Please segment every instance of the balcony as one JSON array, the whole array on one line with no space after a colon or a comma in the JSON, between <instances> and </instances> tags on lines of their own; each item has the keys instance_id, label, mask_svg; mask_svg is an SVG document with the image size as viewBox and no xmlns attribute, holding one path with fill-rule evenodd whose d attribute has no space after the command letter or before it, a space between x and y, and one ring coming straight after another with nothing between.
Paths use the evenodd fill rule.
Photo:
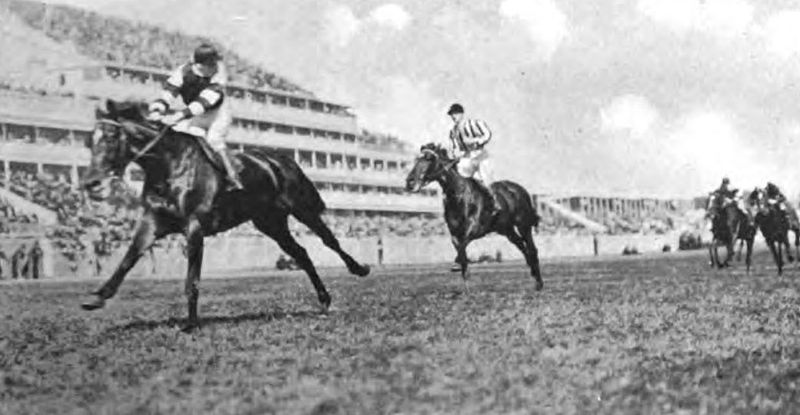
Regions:
<instances>
[{"instance_id":1,"label":"balcony","mask_svg":"<svg viewBox=\"0 0 800 415\"><path fill-rule=\"evenodd\" d=\"M429 213L441 213L442 209L442 203L440 198L408 194L399 195L381 194L363 194L349 192L335 191L328 191L322 190L320 193L328 208L331 209L349 209L379 211L401 212L418 213L422 212Z\"/></svg>"},{"instance_id":2,"label":"balcony","mask_svg":"<svg viewBox=\"0 0 800 415\"><path fill-rule=\"evenodd\" d=\"M269 104L232 98L229 101L234 115L243 118L268 122L343 133L358 135L358 127L355 117L345 116L319 111L292 107L287 105Z\"/></svg>"},{"instance_id":3,"label":"balcony","mask_svg":"<svg viewBox=\"0 0 800 415\"><path fill-rule=\"evenodd\" d=\"M90 154L89 150L83 147L66 145L44 144L33 144L21 142L9 141L0 141L0 153L3 159L14 162L20 162L37 164L70 165L84 166L89 164L90 158Z\"/></svg>"}]
</instances>

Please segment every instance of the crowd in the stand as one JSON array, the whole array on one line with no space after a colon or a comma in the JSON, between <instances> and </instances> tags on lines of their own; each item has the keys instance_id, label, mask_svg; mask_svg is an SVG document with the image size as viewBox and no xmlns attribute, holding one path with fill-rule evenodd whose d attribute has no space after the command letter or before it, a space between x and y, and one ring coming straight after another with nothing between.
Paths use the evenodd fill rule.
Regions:
<instances>
[{"instance_id":1,"label":"crowd in the stand","mask_svg":"<svg viewBox=\"0 0 800 415\"><path fill-rule=\"evenodd\" d=\"M42 31L54 40L70 42L75 45L80 53L97 60L118 62L124 64L171 69L188 60L189 54L196 45L208 39L173 32L151 25L133 22L67 6L20 0L9 0L8 9L19 16L30 26ZM295 92L308 92L286 79L264 70L233 52L221 47L231 78L236 82L257 88L267 86L277 89Z\"/></svg>"}]
</instances>

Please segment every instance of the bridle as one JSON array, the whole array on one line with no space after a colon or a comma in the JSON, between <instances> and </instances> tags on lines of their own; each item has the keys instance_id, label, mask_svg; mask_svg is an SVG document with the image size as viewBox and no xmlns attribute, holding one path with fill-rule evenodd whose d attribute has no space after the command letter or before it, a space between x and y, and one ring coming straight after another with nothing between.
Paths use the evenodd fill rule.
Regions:
<instances>
[{"instance_id":1,"label":"bridle","mask_svg":"<svg viewBox=\"0 0 800 415\"><path fill-rule=\"evenodd\" d=\"M103 125L108 125L113 126L115 130L113 134L117 138L116 142L115 151L117 156L121 156L127 146L127 135L119 132L124 127L120 122L108 119L99 119L96 124ZM133 150L134 156L127 164L134 162L147 155L147 154L161 139L169 129L171 126L166 126L158 132L155 137L149 141L146 145L139 150ZM96 144L96 140L93 136L92 146ZM140 125L141 127L150 129L150 127Z\"/></svg>"},{"instance_id":2,"label":"bridle","mask_svg":"<svg viewBox=\"0 0 800 415\"><path fill-rule=\"evenodd\" d=\"M458 159L454 159L446 163L441 163L440 169L434 173L428 175L432 177L437 177L445 171L449 169L458 162ZM440 157L435 151L428 149L423 149L422 152L424 154L429 154L433 156L438 162L441 162Z\"/></svg>"}]
</instances>

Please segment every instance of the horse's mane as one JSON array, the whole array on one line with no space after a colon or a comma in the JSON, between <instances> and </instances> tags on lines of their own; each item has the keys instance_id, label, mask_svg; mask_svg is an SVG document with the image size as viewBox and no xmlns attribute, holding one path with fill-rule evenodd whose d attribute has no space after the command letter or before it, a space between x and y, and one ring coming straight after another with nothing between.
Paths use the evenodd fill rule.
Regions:
<instances>
[{"instance_id":1,"label":"horse's mane","mask_svg":"<svg viewBox=\"0 0 800 415\"><path fill-rule=\"evenodd\" d=\"M445 160L450 160L447 150L440 145L441 144L431 142L426 144L422 145L420 149L421 152L430 151L434 152L440 159Z\"/></svg>"},{"instance_id":2,"label":"horse's mane","mask_svg":"<svg viewBox=\"0 0 800 415\"><path fill-rule=\"evenodd\" d=\"M118 121L123 120L138 123L145 123L147 111L148 106L147 102L139 100L131 100L133 99L119 101L111 99L107 99L97 110L97 114L98 118L103 117L109 117Z\"/></svg>"}]
</instances>

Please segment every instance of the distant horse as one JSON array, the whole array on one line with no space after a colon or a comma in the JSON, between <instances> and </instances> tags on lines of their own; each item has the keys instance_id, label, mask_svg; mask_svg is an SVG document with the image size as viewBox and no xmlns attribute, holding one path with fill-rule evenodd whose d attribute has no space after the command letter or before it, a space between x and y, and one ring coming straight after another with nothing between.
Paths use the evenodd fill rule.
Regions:
<instances>
[{"instance_id":1,"label":"distant horse","mask_svg":"<svg viewBox=\"0 0 800 415\"><path fill-rule=\"evenodd\" d=\"M755 222L760 229L778 267L778 275L782 275L783 267L783 260L782 247L786 246L786 254L788 262L793 262L794 258L792 256L788 239L788 233L792 226L787 216L774 201L767 198L766 193L763 189L757 188L747 197L756 208ZM796 250L800 244L800 227L795 223L795 238Z\"/></svg>"},{"instance_id":2,"label":"distant horse","mask_svg":"<svg viewBox=\"0 0 800 415\"><path fill-rule=\"evenodd\" d=\"M752 250L756 231L754 221L747 214L736 207L734 201L727 199L722 195L713 191L709 196L706 216L712 221L712 239L709 249L711 265L720 268L727 267L734 255L734 246L737 239L744 241L747 247L745 260L748 274L751 267ZM726 246L727 255L724 263L719 260L718 247L721 243Z\"/></svg>"},{"instance_id":3,"label":"distant horse","mask_svg":"<svg viewBox=\"0 0 800 415\"><path fill-rule=\"evenodd\" d=\"M530 269L531 275L536 281L536 290L541 290L543 286L537 249L532 238L532 229L538 225L540 219L532 203L530 194L520 185L510 181L500 181L491 183L490 187L503 209L492 223L493 205L492 194L474 179L462 177L455 168L457 161L449 157L446 150L437 145L428 144L421 147L421 151L406 179L406 190L416 192L429 183L435 181L440 185L444 193L444 216L457 254L456 261L461 266L461 274L466 290L468 277L467 270L468 263L466 248L470 242L493 232L503 235L521 251Z\"/></svg>"},{"instance_id":4,"label":"distant horse","mask_svg":"<svg viewBox=\"0 0 800 415\"><path fill-rule=\"evenodd\" d=\"M91 163L82 183L92 199L102 200L108 196L110 182L121 176L128 164L135 162L143 169L145 176L142 194L144 212L126 254L110 278L94 294L94 300L82 305L85 310L103 308L106 299L113 297L128 272L155 241L171 234L181 233L185 234L188 265L185 288L188 304L188 320L183 330L189 331L199 326L197 312L198 290L205 238L250 221L260 231L276 241L283 251L290 255L308 275L316 291L319 302L327 310L331 299L306 251L293 237L288 227L288 215L292 215L318 235L326 246L338 253L350 272L359 276L368 275L369 268L357 262L341 248L338 241L320 217L326 206L313 184L291 158L256 149L234 154L232 158L239 169L244 189L240 191L227 191L226 176L214 154L203 139L169 129L158 130L164 126L145 120L146 104L141 102L119 102L107 100L105 109L96 110L96 125L91 143Z\"/></svg>"}]
</instances>

